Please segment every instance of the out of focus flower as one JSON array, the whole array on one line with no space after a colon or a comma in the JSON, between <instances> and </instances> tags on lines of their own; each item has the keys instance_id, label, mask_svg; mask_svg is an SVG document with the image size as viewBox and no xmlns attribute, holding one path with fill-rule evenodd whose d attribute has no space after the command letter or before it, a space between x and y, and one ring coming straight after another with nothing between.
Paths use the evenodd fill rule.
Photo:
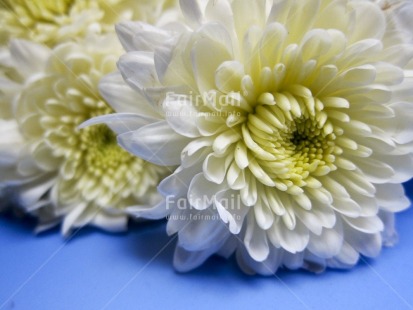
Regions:
<instances>
[{"instance_id":1,"label":"out of focus flower","mask_svg":"<svg viewBox=\"0 0 413 310\"><path fill-rule=\"evenodd\" d=\"M4 95L2 115L5 120L0 122L0 186L5 187L16 196L20 205L27 211L38 215L43 229L63 219L63 233L67 234L72 227L79 227L90 223L114 231L125 229L128 213L132 210L155 204L160 200L155 190L161 174L167 169L158 167L128 153L117 145L116 136L104 124L78 130L80 124L89 118L113 112L100 96L97 88L100 78L115 69L115 61L122 50L114 34L102 36L93 36L80 43L62 43L52 50L39 44L22 40L12 40L4 78L0 80L0 92Z\"/></svg>"},{"instance_id":2,"label":"out of focus flower","mask_svg":"<svg viewBox=\"0 0 413 310\"><path fill-rule=\"evenodd\" d=\"M410 206L401 183L413 177L413 74L404 68L413 55L413 45L399 43L389 31L384 9L369 1L284 0L276 2L236 0L215 0L202 7L194 0L179 1L187 24L176 31L157 28L141 23L122 23L118 28L119 38L128 52L120 58L118 66L122 76L113 73L102 80L101 92L119 114L94 119L88 124L107 123L118 133L121 145L138 156L159 165L180 165L174 174L162 181L159 190L165 197L164 213L158 207L153 209L153 217L169 215L168 232L179 236L174 262L177 269L183 271L196 267L214 253L229 255L235 251L241 268L250 273L272 274L281 266L319 271L327 267L348 268L357 263L360 254L370 257L378 255L383 244L392 245L396 239L393 223L394 213ZM118 127L122 122L134 127L135 132Z\"/></svg>"},{"instance_id":3,"label":"out of focus flower","mask_svg":"<svg viewBox=\"0 0 413 310\"><path fill-rule=\"evenodd\" d=\"M141 20L151 23L159 22L161 16L166 17L165 12L174 8L176 0L53 0L2 0L0 4L0 44L4 44L11 38L23 38L53 46L57 43L78 37L84 37L88 32L100 33L113 32L115 22L129 20Z\"/></svg>"}]
</instances>

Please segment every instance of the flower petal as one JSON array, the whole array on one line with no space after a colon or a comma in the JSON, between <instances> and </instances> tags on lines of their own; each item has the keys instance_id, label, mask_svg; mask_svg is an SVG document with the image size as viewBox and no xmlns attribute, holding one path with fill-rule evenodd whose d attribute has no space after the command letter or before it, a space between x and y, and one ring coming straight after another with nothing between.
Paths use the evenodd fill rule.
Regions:
<instances>
[{"instance_id":1,"label":"flower petal","mask_svg":"<svg viewBox=\"0 0 413 310\"><path fill-rule=\"evenodd\" d=\"M107 214L104 212L98 212L98 213L94 215L92 220L89 223L94 226L102 228L110 232L119 232L126 231L127 229L128 220L127 216L123 215L119 215Z\"/></svg>"},{"instance_id":2,"label":"flower petal","mask_svg":"<svg viewBox=\"0 0 413 310\"><path fill-rule=\"evenodd\" d=\"M209 181L205 178L204 173L200 173L195 175L192 180L188 190L188 199L191 205L198 210L202 210L206 209L212 205L214 201L214 196L222 187L218 184Z\"/></svg>"},{"instance_id":3,"label":"flower petal","mask_svg":"<svg viewBox=\"0 0 413 310\"><path fill-rule=\"evenodd\" d=\"M188 23L190 25L194 28L198 26L202 23L203 15L201 11L201 9L197 0L179 0L179 2L182 12Z\"/></svg>"},{"instance_id":4,"label":"flower petal","mask_svg":"<svg viewBox=\"0 0 413 310\"><path fill-rule=\"evenodd\" d=\"M47 60L51 54L51 50L43 45L28 41L19 39L11 40L10 47L10 51L12 58L18 65L19 70L22 75L28 77L36 74L42 72L45 68Z\"/></svg>"},{"instance_id":5,"label":"flower petal","mask_svg":"<svg viewBox=\"0 0 413 310\"><path fill-rule=\"evenodd\" d=\"M210 249L229 237L229 232L226 226L220 219L218 215L210 210L201 211L195 210L191 210L191 217L187 217L187 223L179 232L179 246L189 251L200 251Z\"/></svg>"},{"instance_id":6,"label":"flower petal","mask_svg":"<svg viewBox=\"0 0 413 310\"><path fill-rule=\"evenodd\" d=\"M177 246L174 253L173 264L175 268L178 272L187 272L195 268L196 268L202 264L208 259L210 255L214 253L215 247L214 248L202 251L188 251L181 247Z\"/></svg>"},{"instance_id":7,"label":"flower petal","mask_svg":"<svg viewBox=\"0 0 413 310\"><path fill-rule=\"evenodd\" d=\"M215 73L220 64L232 58L228 53L226 47L219 43L210 39L204 38L197 41L193 48L191 52L191 57L193 70L194 74L199 90L201 94L207 94L211 89L215 89ZM214 54L214 57L211 58L211 50Z\"/></svg>"},{"instance_id":8,"label":"flower petal","mask_svg":"<svg viewBox=\"0 0 413 310\"><path fill-rule=\"evenodd\" d=\"M158 28L146 23L140 22L127 21L123 21L115 26L115 27L119 40L124 48L127 52L134 51L150 51L154 52L155 48L162 46L163 43L169 38L170 34L166 31Z\"/></svg>"},{"instance_id":9,"label":"flower petal","mask_svg":"<svg viewBox=\"0 0 413 310\"><path fill-rule=\"evenodd\" d=\"M161 200L160 202L155 205L140 205L128 206L125 210L125 212L133 217L137 218L141 218L155 220L161 219L166 217L170 212L169 205L167 204L167 200Z\"/></svg>"},{"instance_id":10,"label":"flower petal","mask_svg":"<svg viewBox=\"0 0 413 310\"><path fill-rule=\"evenodd\" d=\"M173 95L168 95L162 105L165 115L166 120L172 129L179 134L186 137L192 138L201 136L196 124L196 116L198 112L194 106L190 99L185 96Z\"/></svg>"},{"instance_id":11,"label":"flower petal","mask_svg":"<svg viewBox=\"0 0 413 310\"><path fill-rule=\"evenodd\" d=\"M340 252L342 245L344 237L342 231L341 225L337 225L335 228L329 229L324 228L320 235L311 234L310 239L308 245L308 250L317 256L321 258L330 258L336 255Z\"/></svg>"},{"instance_id":12,"label":"flower petal","mask_svg":"<svg viewBox=\"0 0 413 310\"><path fill-rule=\"evenodd\" d=\"M245 234L244 241L245 246L248 251L249 255L255 260L261 262L265 260L268 256L270 251L268 242L266 232L259 227L256 223L255 217L252 212L250 212L247 219L247 226Z\"/></svg>"},{"instance_id":13,"label":"flower petal","mask_svg":"<svg viewBox=\"0 0 413 310\"><path fill-rule=\"evenodd\" d=\"M158 119L137 114L127 113L116 113L114 114L108 114L96 117L89 120L81 124L78 128L80 129L98 124L105 124L109 126L115 133L119 135L128 132L134 131L149 124L155 123L160 120Z\"/></svg>"},{"instance_id":14,"label":"flower petal","mask_svg":"<svg viewBox=\"0 0 413 310\"><path fill-rule=\"evenodd\" d=\"M119 113L132 113L143 114L155 118L159 117L158 111L142 96L131 88L124 80L120 72L114 72L102 78L99 84L99 92L115 111Z\"/></svg>"},{"instance_id":15,"label":"flower petal","mask_svg":"<svg viewBox=\"0 0 413 310\"><path fill-rule=\"evenodd\" d=\"M295 254L302 251L307 247L310 237L309 230L299 221L296 222L296 227L292 230L288 229L282 221L280 221L273 224L271 228L267 231L267 235L273 246L277 247L281 247L287 251L291 253Z\"/></svg>"},{"instance_id":16,"label":"flower petal","mask_svg":"<svg viewBox=\"0 0 413 310\"><path fill-rule=\"evenodd\" d=\"M381 209L390 212L399 212L404 210L408 208L411 204L410 200L406 197L404 189L402 185L398 184L385 184L381 185L376 185L377 190L376 197L377 202Z\"/></svg>"},{"instance_id":17,"label":"flower petal","mask_svg":"<svg viewBox=\"0 0 413 310\"><path fill-rule=\"evenodd\" d=\"M341 216L347 224L354 229L361 232L369 234L373 234L382 231L384 227L382 222L379 218L378 216L365 217L351 218L345 216Z\"/></svg>"},{"instance_id":18,"label":"flower petal","mask_svg":"<svg viewBox=\"0 0 413 310\"><path fill-rule=\"evenodd\" d=\"M214 198L214 204L221 218L224 223L229 223L229 231L233 234L237 234L241 231L245 216L248 214L249 208L243 205L239 200L239 196L237 192L230 190L221 190Z\"/></svg>"},{"instance_id":19,"label":"flower petal","mask_svg":"<svg viewBox=\"0 0 413 310\"><path fill-rule=\"evenodd\" d=\"M162 121L153 123L140 128L138 131L128 132L118 136L118 141L121 146L130 152L152 163L163 166L171 166L180 164L181 152L184 147L189 143L188 139L175 133L170 127L166 121Z\"/></svg>"}]
</instances>

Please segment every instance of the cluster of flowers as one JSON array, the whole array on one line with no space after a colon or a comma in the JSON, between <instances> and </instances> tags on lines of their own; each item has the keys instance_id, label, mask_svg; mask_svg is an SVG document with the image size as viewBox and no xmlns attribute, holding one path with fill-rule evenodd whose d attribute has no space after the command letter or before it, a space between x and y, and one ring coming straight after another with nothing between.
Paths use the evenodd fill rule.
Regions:
<instances>
[{"instance_id":1,"label":"cluster of flowers","mask_svg":"<svg viewBox=\"0 0 413 310\"><path fill-rule=\"evenodd\" d=\"M167 219L167 234L179 236L173 263L179 271L192 270L214 254L230 257L233 253L245 273L273 274L279 267L302 268L317 272L329 267L348 268L356 264L361 254L372 258L380 253L381 246L395 243L394 214L410 206L401 184L413 177L413 40L413 1L329 0L162 0L9 0L0 6L0 174L1 206L13 200L14 207L38 217L38 231L60 224L66 236L74 228L95 225L110 231L126 230L128 218Z\"/></svg>"}]
</instances>

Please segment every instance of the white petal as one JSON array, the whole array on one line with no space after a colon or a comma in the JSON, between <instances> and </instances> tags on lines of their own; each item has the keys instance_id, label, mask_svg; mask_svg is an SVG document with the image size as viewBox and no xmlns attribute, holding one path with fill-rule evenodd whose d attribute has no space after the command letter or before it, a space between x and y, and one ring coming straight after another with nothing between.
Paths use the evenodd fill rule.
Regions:
<instances>
[{"instance_id":1,"label":"white petal","mask_svg":"<svg viewBox=\"0 0 413 310\"><path fill-rule=\"evenodd\" d=\"M235 161L233 161L227 172L227 182L230 187L231 188L235 190L239 190L245 187L245 175L244 170L239 169L239 168Z\"/></svg>"},{"instance_id":2,"label":"white petal","mask_svg":"<svg viewBox=\"0 0 413 310\"><path fill-rule=\"evenodd\" d=\"M218 193L214 198L214 203L221 218L224 223L229 223L229 231L233 234L237 234L240 232L244 222L244 219L249 210L249 207L244 206L240 201L238 192L230 190L223 190Z\"/></svg>"},{"instance_id":3,"label":"white petal","mask_svg":"<svg viewBox=\"0 0 413 310\"><path fill-rule=\"evenodd\" d=\"M221 24L225 26L229 34L234 32L233 15L231 4L226 0L216 0L214 1L208 1L208 3L205 12L206 17L208 21L217 21Z\"/></svg>"},{"instance_id":4,"label":"white petal","mask_svg":"<svg viewBox=\"0 0 413 310\"><path fill-rule=\"evenodd\" d=\"M241 139L241 137L237 132L232 129L223 132L216 137L213 144L213 149L215 153L215 154L222 155L227 151L230 146L237 142Z\"/></svg>"},{"instance_id":5,"label":"white petal","mask_svg":"<svg viewBox=\"0 0 413 310\"><path fill-rule=\"evenodd\" d=\"M154 118L142 115L130 113L117 113L113 114L108 114L96 117L89 120L81 124L78 128L80 129L98 124L105 124L109 126L115 133L119 135L128 132L134 131L142 127L159 121L159 119Z\"/></svg>"},{"instance_id":6,"label":"white petal","mask_svg":"<svg viewBox=\"0 0 413 310\"><path fill-rule=\"evenodd\" d=\"M379 216L383 223L385 228L384 229L382 233L382 241L384 246L386 246L390 247L395 245L398 241L398 236L397 232L395 228L395 217L394 213L382 211L380 211Z\"/></svg>"},{"instance_id":7,"label":"white petal","mask_svg":"<svg viewBox=\"0 0 413 310\"><path fill-rule=\"evenodd\" d=\"M172 96L168 96L163 103L162 106L165 113L165 117L171 128L180 135L192 138L201 136L196 124L196 118L198 114L197 108L192 105L197 103L192 103L189 98L184 96L182 98L178 95L174 95Z\"/></svg>"},{"instance_id":8,"label":"white petal","mask_svg":"<svg viewBox=\"0 0 413 310\"><path fill-rule=\"evenodd\" d=\"M196 120L197 126L202 136L212 136L218 133L223 131L227 127L223 118L218 118L209 113L199 113Z\"/></svg>"},{"instance_id":9,"label":"white petal","mask_svg":"<svg viewBox=\"0 0 413 310\"><path fill-rule=\"evenodd\" d=\"M342 198L339 196L336 198L335 196L332 208L338 212L349 217L353 217L354 218L360 216L361 212L361 206L356 202L350 198Z\"/></svg>"},{"instance_id":10,"label":"white petal","mask_svg":"<svg viewBox=\"0 0 413 310\"><path fill-rule=\"evenodd\" d=\"M153 51L160 46L169 38L170 34L166 31L142 22L124 21L114 26L115 27L119 40L124 48L127 52L132 51Z\"/></svg>"},{"instance_id":11,"label":"white petal","mask_svg":"<svg viewBox=\"0 0 413 310\"><path fill-rule=\"evenodd\" d=\"M341 87L346 88L355 87L370 84L375 80L376 76L376 70L374 66L370 65L362 65L364 66L354 67L347 70L340 75L340 82Z\"/></svg>"},{"instance_id":12,"label":"white petal","mask_svg":"<svg viewBox=\"0 0 413 310\"><path fill-rule=\"evenodd\" d=\"M195 28L201 24L202 23L203 15L201 11L201 9L197 0L179 0L179 3L183 14L186 19L187 23L191 26Z\"/></svg>"},{"instance_id":13,"label":"white petal","mask_svg":"<svg viewBox=\"0 0 413 310\"><path fill-rule=\"evenodd\" d=\"M389 45L392 44L402 42L409 43L413 43L413 35L411 31L413 25L410 17L412 16L413 12L413 6L411 1L390 1L389 6L385 11L388 22L388 28L386 32L387 38L389 41Z\"/></svg>"},{"instance_id":14,"label":"white petal","mask_svg":"<svg viewBox=\"0 0 413 310\"><path fill-rule=\"evenodd\" d=\"M284 25L277 23L271 23L266 27L264 32L260 41L260 49L261 57L263 62L263 66L267 66L272 69L278 65L281 68L285 68L279 62L287 35L287 31Z\"/></svg>"},{"instance_id":15,"label":"white petal","mask_svg":"<svg viewBox=\"0 0 413 310\"><path fill-rule=\"evenodd\" d=\"M381 55L380 60L385 61L402 68L406 66L408 62L412 59L413 55L413 46L410 44L402 44L398 45L394 45L390 46L382 51Z\"/></svg>"},{"instance_id":16,"label":"white petal","mask_svg":"<svg viewBox=\"0 0 413 310\"><path fill-rule=\"evenodd\" d=\"M14 109L14 96L19 93L22 86L21 84L17 83L6 78L0 76L0 117L3 119L10 119L13 117Z\"/></svg>"},{"instance_id":17,"label":"white petal","mask_svg":"<svg viewBox=\"0 0 413 310\"><path fill-rule=\"evenodd\" d=\"M207 156L203 164L203 168L204 174L206 179L217 184L221 184L224 180L228 169L232 161L232 159L230 156L218 157L212 153Z\"/></svg>"},{"instance_id":18,"label":"white petal","mask_svg":"<svg viewBox=\"0 0 413 310\"><path fill-rule=\"evenodd\" d=\"M177 46L179 46L180 42L175 42L175 38L170 38L161 45L161 46L154 51L154 58L155 66L158 78L161 81L165 84L169 81L171 81L175 84L180 84L176 81L183 81L187 80L185 75L181 74L184 72L179 68L184 66L180 65L182 64L174 65L178 61L184 61L181 59L172 58L176 52ZM175 77L178 75L180 79L176 80L168 79L168 73Z\"/></svg>"},{"instance_id":19,"label":"white petal","mask_svg":"<svg viewBox=\"0 0 413 310\"><path fill-rule=\"evenodd\" d=\"M145 88L154 87L160 85L157 78L154 61L154 56L152 52L130 52L120 57L118 64L118 67L125 81L132 87L139 91Z\"/></svg>"},{"instance_id":20,"label":"white petal","mask_svg":"<svg viewBox=\"0 0 413 310\"><path fill-rule=\"evenodd\" d=\"M239 91L241 87L241 82L242 78L245 74L244 70L244 66L240 62L234 61L226 61L219 66L215 74L215 84L219 90L225 93L229 93L235 91Z\"/></svg>"},{"instance_id":21,"label":"white petal","mask_svg":"<svg viewBox=\"0 0 413 310\"><path fill-rule=\"evenodd\" d=\"M174 253L174 257L173 262L175 269L179 272L187 272L199 266L205 262L208 258L210 256L214 253L214 250L208 249L209 250L200 251L196 252L188 251L178 246L177 246Z\"/></svg>"},{"instance_id":22,"label":"white petal","mask_svg":"<svg viewBox=\"0 0 413 310\"><path fill-rule=\"evenodd\" d=\"M410 200L406 197L404 189L402 185L398 184L381 184L376 186L377 192L375 197L380 208L386 211L391 212L399 212L404 210L408 208L411 204Z\"/></svg>"},{"instance_id":23,"label":"white petal","mask_svg":"<svg viewBox=\"0 0 413 310\"><path fill-rule=\"evenodd\" d=\"M376 160L372 158L368 158L367 160L355 160L354 162L363 172L365 177L367 177L370 182L377 183L381 184L389 182L391 180L395 173L391 166L383 162Z\"/></svg>"},{"instance_id":24,"label":"white petal","mask_svg":"<svg viewBox=\"0 0 413 310\"><path fill-rule=\"evenodd\" d=\"M294 210L296 215L308 229L316 235L320 235L324 226L326 228L331 228L335 225L336 219L336 215L333 209L328 206L317 205L313 205L312 210L308 211L301 208L297 208Z\"/></svg>"},{"instance_id":25,"label":"white petal","mask_svg":"<svg viewBox=\"0 0 413 310\"><path fill-rule=\"evenodd\" d=\"M325 28L336 29L344 33L348 31L350 24L350 20L348 12L347 1L335 1L333 2L329 2L325 7L320 13L314 28Z\"/></svg>"},{"instance_id":26,"label":"white petal","mask_svg":"<svg viewBox=\"0 0 413 310\"><path fill-rule=\"evenodd\" d=\"M303 251L307 247L309 240L309 230L298 220L294 229L292 231L286 227L282 221L276 222L272 226L267 232L268 237L272 244L276 247L280 246L287 251L291 253L295 253Z\"/></svg>"},{"instance_id":27,"label":"white petal","mask_svg":"<svg viewBox=\"0 0 413 310\"><path fill-rule=\"evenodd\" d=\"M24 208L28 210L42 198L56 183L56 179L50 175L44 175L41 177L34 179L26 184L19 188L19 197L18 195L19 202Z\"/></svg>"},{"instance_id":28,"label":"white petal","mask_svg":"<svg viewBox=\"0 0 413 310\"><path fill-rule=\"evenodd\" d=\"M126 213L135 218L142 218L154 220L165 218L170 212L170 209L167 200L161 200L158 204L154 205L136 205L127 207L125 210Z\"/></svg>"},{"instance_id":29,"label":"white petal","mask_svg":"<svg viewBox=\"0 0 413 310\"><path fill-rule=\"evenodd\" d=\"M336 225L338 226L331 229L324 228L321 234L318 236L314 234L311 234L310 239L308 245L308 250L317 256L321 258L330 258L336 255L340 252L342 246L343 240L343 235L341 225Z\"/></svg>"},{"instance_id":30,"label":"white petal","mask_svg":"<svg viewBox=\"0 0 413 310\"><path fill-rule=\"evenodd\" d=\"M376 157L378 160L382 161L391 166L395 170L395 174L391 181L393 183L400 183L405 182L411 179L413 174L413 154L409 152L409 154L398 156L397 155L377 154Z\"/></svg>"},{"instance_id":31,"label":"white petal","mask_svg":"<svg viewBox=\"0 0 413 310\"><path fill-rule=\"evenodd\" d=\"M260 197L258 197L257 201L254 207L253 208L257 223L260 228L264 230L267 230L273 225L274 221L274 216L272 211L268 205L262 201Z\"/></svg>"},{"instance_id":32,"label":"white petal","mask_svg":"<svg viewBox=\"0 0 413 310\"><path fill-rule=\"evenodd\" d=\"M305 255L304 259L303 268L311 272L317 273L321 273L325 271L326 267L326 263L327 263L325 259L318 256L314 254L310 251L305 251Z\"/></svg>"},{"instance_id":33,"label":"white petal","mask_svg":"<svg viewBox=\"0 0 413 310\"><path fill-rule=\"evenodd\" d=\"M376 77L375 83L382 83L388 85L395 85L399 84L403 81L404 77L404 73L402 69L386 62L381 62L374 65L377 71L377 79Z\"/></svg>"},{"instance_id":34,"label":"white petal","mask_svg":"<svg viewBox=\"0 0 413 310\"><path fill-rule=\"evenodd\" d=\"M356 230L362 232L370 234L375 234L373 233L381 232L384 228L382 221L376 216L366 217L350 218L345 216L341 216L347 224Z\"/></svg>"},{"instance_id":35,"label":"white petal","mask_svg":"<svg viewBox=\"0 0 413 310\"><path fill-rule=\"evenodd\" d=\"M81 216L88 206L85 202L80 204L74 205L68 210L72 210L64 217L63 223L62 221L62 226L61 231L62 229L62 234L66 236L69 234L71 229L75 226L76 226L76 222Z\"/></svg>"},{"instance_id":36,"label":"white petal","mask_svg":"<svg viewBox=\"0 0 413 310\"><path fill-rule=\"evenodd\" d=\"M393 123L394 134L393 136L396 142L402 144L410 142L413 140L413 126L411 120L413 116L413 108L412 104L408 104L404 102L399 102L401 103L396 103L389 106L395 111L397 119L397 127Z\"/></svg>"},{"instance_id":37,"label":"white petal","mask_svg":"<svg viewBox=\"0 0 413 310\"><path fill-rule=\"evenodd\" d=\"M345 240L357 251L363 255L370 257L376 257L380 252L382 245L382 239L380 233L371 234L367 234L357 231L350 227L346 227L345 232Z\"/></svg>"},{"instance_id":38,"label":"white petal","mask_svg":"<svg viewBox=\"0 0 413 310\"><path fill-rule=\"evenodd\" d=\"M240 192L242 201L245 205L250 206L254 206L258 198L257 183L256 179L255 178L252 174L248 173L246 175L246 183L244 188L242 188Z\"/></svg>"},{"instance_id":39,"label":"white petal","mask_svg":"<svg viewBox=\"0 0 413 310\"><path fill-rule=\"evenodd\" d=\"M353 42L359 41L364 39L373 38L381 39L385 32L386 26L386 22L385 17L381 10L379 6L368 1L358 1L349 4L357 4L352 6L355 10L356 14L354 23L350 33L350 41ZM356 25L360 25L361 23L364 27L356 27Z\"/></svg>"},{"instance_id":40,"label":"white petal","mask_svg":"<svg viewBox=\"0 0 413 310\"><path fill-rule=\"evenodd\" d=\"M226 50L229 55L233 55L232 39L227 29L223 25L219 23L210 22L206 24L199 28L198 32L199 36L203 38L207 38L215 42L219 45L225 47Z\"/></svg>"},{"instance_id":41,"label":"white petal","mask_svg":"<svg viewBox=\"0 0 413 310\"><path fill-rule=\"evenodd\" d=\"M202 38L195 44L191 52L191 57L193 70L194 74L198 87L200 94L207 94L211 89L215 89L215 73L218 67L224 62L232 58L228 53L226 47L216 42L206 38ZM215 57L211 57L211 53L213 53Z\"/></svg>"},{"instance_id":42,"label":"white petal","mask_svg":"<svg viewBox=\"0 0 413 310\"><path fill-rule=\"evenodd\" d=\"M171 129L166 121L162 121L141 127L138 131L128 132L118 136L118 141L121 146L130 152L150 162L163 166L171 166L180 164L181 152L188 143L188 139L177 134Z\"/></svg>"},{"instance_id":43,"label":"white petal","mask_svg":"<svg viewBox=\"0 0 413 310\"><path fill-rule=\"evenodd\" d=\"M0 119L0 131L2 135L0 142L0 167L3 167L15 165L17 162L19 154L22 149L24 145L24 138L19 131L19 126L16 120L4 120ZM4 175L0 175L0 179L3 179Z\"/></svg>"},{"instance_id":44,"label":"white petal","mask_svg":"<svg viewBox=\"0 0 413 310\"><path fill-rule=\"evenodd\" d=\"M104 212L97 212L93 217L93 218L90 222L90 224L95 225L93 226L99 227L107 231L114 232L119 232L126 231L127 227L128 220L127 216L123 215L119 215L107 214ZM86 222L85 225L87 224Z\"/></svg>"},{"instance_id":45,"label":"white petal","mask_svg":"<svg viewBox=\"0 0 413 310\"><path fill-rule=\"evenodd\" d=\"M258 26L264 26L266 19L266 0L246 1L237 1L232 1L232 8L235 28L238 36L238 38L243 38L245 33L248 28L255 25Z\"/></svg>"},{"instance_id":46,"label":"white petal","mask_svg":"<svg viewBox=\"0 0 413 310\"><path fill-rule=\"evenodd\" d=\"M272 247L268 256L266 260L262 262L258 262L253 259L249 254L245 247L239 247L236 252L236 256L238 264L243 272L249 275L253 275L256 273L263 275L274 275L279 267L280 267L283 259L285 251L281 249L274 248Z\"/></svg>"},{"instance_id":47,"label":"white petal","mask_svg":"<svg viewBox=\"0 0 413 310\"><path fill-rule=\"evenodd\" d=\"M124 80L120 72L114 72L103 77L99 84L99 92L115 111L121 113L132 113L143 114L155 118L159 117L158 111L142 96L131 88Z\"/></svg>"},{"instance_id":48,"label":"white petal","mask_svg":"<svg viewBox=\"0 0 413 310\"><path fill-rule=\"evenodd\" d=\"M196 139L190 142L183 150L181 156L182 167L189 167L194 165L204 160L208 154L212 153L212 149L210 147L213 142L213 138L207 137L203 138Z\"/></svg>"},{"instance_id":49,"label":"white petal","mask_svg":"<svg viewBox=\"0 0 413 310\"><path fill-rule=\"evenodd\" d=\"M182 208L176 208L172 209L170 216L168 217L169 219L167 223L166 231L169 236L179 232L180 230L184 228L190 218L191 211L187 205L189 204L185 204Z\"/></svg>"},{"instance_id":50,"label":"white petal","mask_svg":"<svg viewBox=\"0 0 413 310\"><path fill-rule=\"evenodd\" d=\"M198 251L207 250L213 247L215 247L229 237L229 232L227 227L220 219L218 215L210 210L202 211L193 212L191 217L183 228L179 232L179 246L189 251Z\"/></svg>"},{"instance_id":51,"label":"white petal","mask_svg":"<svg viewBox=\"0 0 413 310\"><path fill-rule=\"evenodd\" d=\"M238 240L235 238L231 236L226 241L216 254L223 257L227 259L229 259L231 255L235 252L236 249L238 244Z\"/></svg>"},{"instance_id":52,"label":"white petal","mask_svg":"<svg viewBox=\"0 0 413 310\"><path fill-rule=\"evenodd\" d=\"M374 197L376 190L373 184L366 179L359 171L343 171L343 170L339 173L335 173L334 178L344 186L349 193L354 192L369 197Z\"/></svg>"},{"instance_id":53,"label":"white petal","mask_svg":"<svg viewBox=\"0 0 413 310\"><path fill-rule=\"evenodd\" d=\"M301 52L303 59L303 61L307 61L311 59L317 59L321 57L330 49L331 45L331 38L326 30L318 29L313 29L306 33L301 43Z\"/></svg>"},{"instance_id":54,"label":"white petal","mask_svg":"<svg viewBox=\"0 0 413 310\"><path fill-rule=\"evenodd\" d=\"M172 203L173 198L185 197L187 193L189 185L191 182L194 176L202 171L201 165L195 165L188 168L179 167L174 173L162 180L158 187L158 191L164 196L170 199L168 203Z\"/></svg>"},{"instance_id":55,"label":"white petal","mask_svg":"<svg viewBox=\"0 0 413 310\"><path fill-rule=\"evenodd\" d=\"M24 40L15 39L10 42L10 51L13 59L16 63L16 67L19 68L21 74L25 77L29 77L37 73L43 72L46 65L47 59L50 57L51 53L50 49L40 44Z\"/></svg>"},{"instance_id":56,"label":"white petal","mask_svg":"<svg viewBox=\"0 0 413 310\"><path fill-rule=\"evenodd\" d=\"M284 251L283 256L282 265L289 269L295 270L303 267L305 255L306 252L305 251L298 253L293 254L289 252Z\"/></svg>"},{"instance_id":57,"label":"white petal","mask_svg":"<svg viewBox=\"0 0 413 310\"><path fill-rule=\"evenodd\" d=\"M214 199L214 195L219 191L223 189L222 186L211 182L206 179L203 173L198 173L200 174L195 175L192 180L188 190L188 199L191 205L195 208L199 210L203 210L209 207L213 204Z\"/></svg>"},{"instance_id":58,"label":"white petal","mask_svg":"<svg viewBox=\"0 0 413 310\"><path fill-rule=\"evenodd\" d=\"M266 232L259 227L256 223L255 217L253 213L249 213L247 223L244 241L245 246L248 251L249 255L255 260L259 262L263 261L268 257L269 253L269 246L267 238Z\"/></svg>"},{"instance_id":59,"label":"white petal","mask_svg":"<svg viewBox=\"0 0 413 310\"><path fill-rule=\"evenodd\" d=\"M359 257L359 253L350 246L347 242L343 242L342 246L339 253L332 259L328 260L328 266L332 268L350 268L354 266L358 261Z\"/></svg>"}]
</instances>

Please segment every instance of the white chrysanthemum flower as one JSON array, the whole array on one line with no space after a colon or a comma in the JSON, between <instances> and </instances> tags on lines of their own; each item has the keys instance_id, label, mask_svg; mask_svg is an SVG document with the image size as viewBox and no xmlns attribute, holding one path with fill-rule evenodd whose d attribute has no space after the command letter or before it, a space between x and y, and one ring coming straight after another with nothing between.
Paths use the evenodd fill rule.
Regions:
<instances>
[{"instance_id":1,"label":"white chrysanthemum flower","mask_svg":"<svg viewBox=\"0 0 413 310\"><path fill-rule=\"evenodd\" d=\"M128 153L117 145L116 137L108 127L101 125L78 129L79 125L90 118L113 112L100 96L97 88L100 77L115 70L115 62L122 50L114 34L104 36L94 36L81 43L63 43L52 50L35 43L22 40L11 40L9 67L5 74L10 78L0 80L0 92L9 94L14 89L14 97L7 112L9 119L0 123L0 130L2 134L0 141L0 184L16 191L20 203L26 210L37 214L44 225L52 224L63 217L63 233L67 234L72 227L79 227L89 223L114 231L125 229L128 215L133 209L141 209L160 201L156 189L159 179L166 169L158 167Z\"/></svg>"},{"instance_id":2,"label":"white chrysanthemum flower","mask_svg":"<svg viewBox=\"0 0 413 310\"><path fill-rule=\"evenodd\" d=\"M143 20L150 23L156 23L162 14L176 6L176 0L56 0L52 1L48 0L2 0L0 7L0 43L4 44L10 38L22 38L45 44L52 46L58 43L78 36L82 37L90 31L102 33L112 32L115 23L120 21L129 20Z\"/></svg>"},{"instance_id":3,"label":"white chrysanthemum flower","mask_svg":"<svg viewBox=\"0 0 413 310\"><path fill-rule=\"evenodd\" d=\"M155 207L153 217L169 214L168 234L178 233L179 239L174 261L178 270L188 270L197 266L213 253L228 255L236 251L239 263L245 271L271 275L280 266L321 270L327 266L345 268L355 265L360 254L370 257L377 256L383 244L392 245L396 237L393 225L394 213L410 206L401 183L413 177L413 78L404 66L413 56L413 45L397 44L388 31L385 12L377 4L367 1L284 0L270 4L266 1L214 0L201 9L196 1L180 0L187 25L176 31L161 30L141 23L123 23L118 28L119 37L128 53L120 58L118 66L126 85L118 73L105 77L100 90L117 112L139 112L135 115L120 113L91 120L89 124L108 123L119 135L118 139L123 147L143 158L160 165L180 165L174 174L164 180L158 188L165 197L164 212ZM120 127L122 123L137 128L132 132ZM145 96L145 102L133 96Z\"/></svg>"}]
</instances>

